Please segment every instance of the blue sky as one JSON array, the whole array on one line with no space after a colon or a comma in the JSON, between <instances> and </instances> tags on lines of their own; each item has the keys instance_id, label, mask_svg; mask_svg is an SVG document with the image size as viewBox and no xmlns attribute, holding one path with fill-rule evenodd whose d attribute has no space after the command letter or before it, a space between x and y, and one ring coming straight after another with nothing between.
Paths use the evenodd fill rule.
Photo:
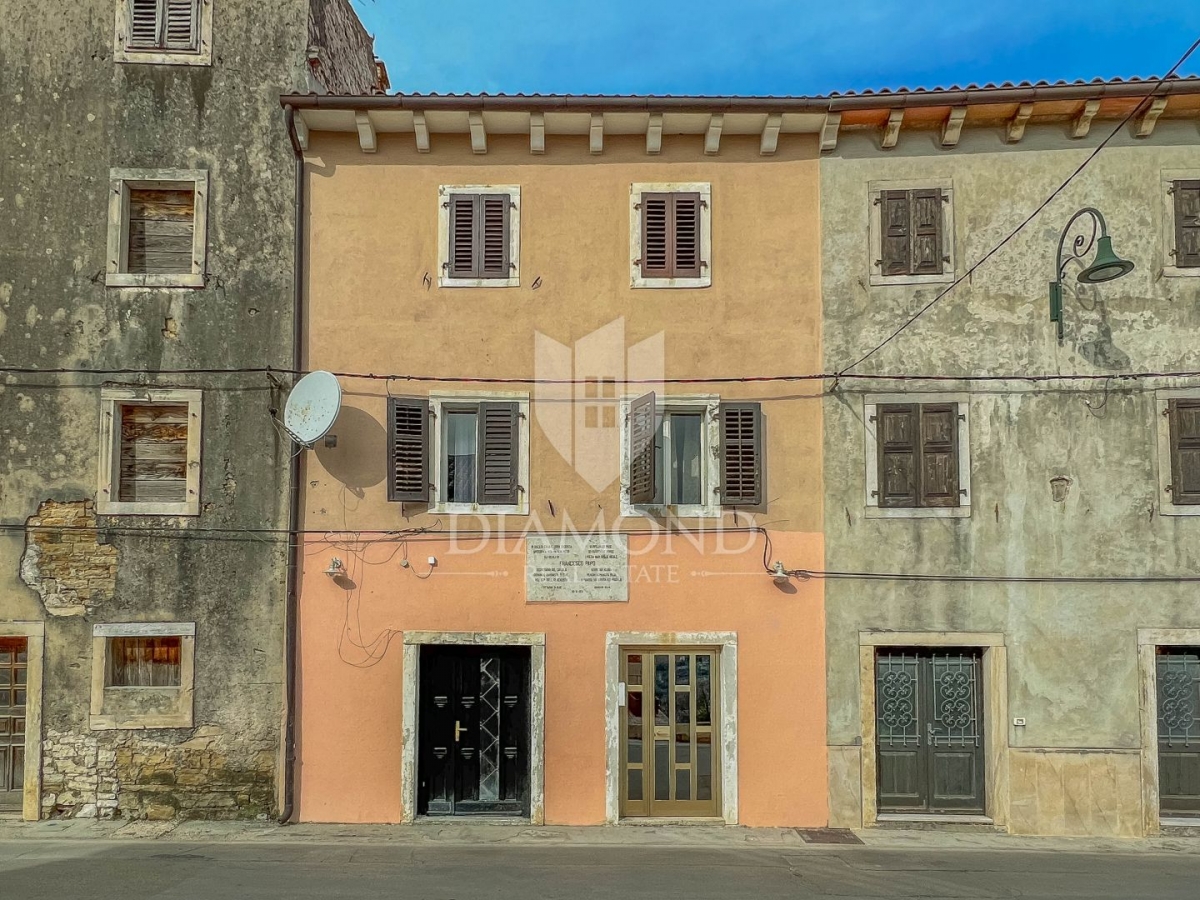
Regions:
<instances>
[{"instance_id":1,"label":"blue sky","mask_svg":"<svg viewBox=\"0 0 1200 900\"><path fill-rule=\"evenodd\" d=\"M1200 4L1193 0L1021 0L1015 3L992 0L649 0L352 0L388 67L394 92L761 94L813 94L884 87L949 85L954 83L1143 76L1164 73L1200 34ZM1200 75L1200 50L1182 70Z\"/></svg>"}]
</instances>

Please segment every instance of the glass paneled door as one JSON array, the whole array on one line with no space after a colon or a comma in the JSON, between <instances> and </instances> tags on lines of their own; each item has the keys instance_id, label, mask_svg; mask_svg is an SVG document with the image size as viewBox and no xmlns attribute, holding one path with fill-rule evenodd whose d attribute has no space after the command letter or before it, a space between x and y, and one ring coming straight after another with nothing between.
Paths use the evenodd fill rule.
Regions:
<instances>
[{"instance_id":1,"label":"glass paneled door","mask_svg":"<svg viewBox=\"0 0 1200 900\"><path fill-rule=\"evenodd\" d=\"M1200 816L1200 648L1160 647L1157 653L1157 724L1160 800L1161 814L1169 816Z\"/></svg>"},{"instance_id":2,"label":"glass paneled door","mask_svg":"<svg viewBox=\"0 0 1200 900\"><path fill-rule=\"evenodd\" d=\"M624 817L714 817L720 815L719 788L720 761L718 652L714 649L666 648L622 650L621 677L624 704L620 706L621 722L620 814Z\"/></svg>"},{"instance_id":3,"label":"glass paneled door","mask_svg":"<svg viewBox=\"0 0 1200 900\"><path fill-rule=\"evenodd\" d=\"M28 644L26 638L0 637L0 809L21 808L22 798L25 752L28 661Z\"/></svg>"}]
</instances>

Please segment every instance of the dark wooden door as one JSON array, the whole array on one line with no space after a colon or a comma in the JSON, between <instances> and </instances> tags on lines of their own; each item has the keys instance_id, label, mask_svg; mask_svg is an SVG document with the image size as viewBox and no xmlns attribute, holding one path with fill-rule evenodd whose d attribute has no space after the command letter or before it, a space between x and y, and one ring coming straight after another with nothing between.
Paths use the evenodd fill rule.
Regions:
<instances>
[{"instance_id":1,"label":"dark wooden door","mask_svg":"<svg viewBox=\"0 0 1200 900\"><path fill-rule=\"evenodd\" d=\"M21 808L24 777L28 664L28 651L27 638L0 638L0 808Z\"/></svg>"},{"instance_id":2,"label":"dark wooden door","mask_svg":"<svg viewBox=\"0 0 1200 900\"><path fill-rule=\"evenodd\" d=\"M429 815L529 815L530 789L529 648L424 646L421 653L420 673L419 768L418 812Z\"/></svg>"},{"instance_id":3,"label":"dark wooden door","mask_svg":"<svg viewBox=\"0 0 1200 900\"><path fill-rule=\"evenodd\" d=\"M876 664L876 709L878 792L879 812L984 814L984 754L980 652L973 649L938 651L914 649L880 651Z\"/></svg>"},{"instance_id":4,"label":"dark wooden door","mask_svg":"<svg viewBox=\"0 0 1200 900\"><path fill-rule=\"evenodd\" d=\"M1200 816L1200 648L1169 647L1157 649L1157 705L1160 806L1163 813L1175 816Z\"/></svg>"}]
</instances>

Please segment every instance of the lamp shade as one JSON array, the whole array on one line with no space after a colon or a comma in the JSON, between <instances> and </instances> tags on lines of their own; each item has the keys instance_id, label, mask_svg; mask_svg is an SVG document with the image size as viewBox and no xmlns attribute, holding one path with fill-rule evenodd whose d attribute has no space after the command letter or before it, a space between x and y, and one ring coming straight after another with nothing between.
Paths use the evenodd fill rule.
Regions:
<instances>
[{"instance_id":1,"label":"lamp shade","mask_svg":"<svg viewBox=\"0 0 1200 900\"><path fill-rule=\"evenodd\" d=\"M1129 273L1134 267L1133 262L1118 257L1113 250L1110 236L1104 235L1097 241L1097 252L1094 260L1091 265L1081 271L1078 276L1079 282L1092 284L1110 281Z\"/></svg>"}]
</instances>

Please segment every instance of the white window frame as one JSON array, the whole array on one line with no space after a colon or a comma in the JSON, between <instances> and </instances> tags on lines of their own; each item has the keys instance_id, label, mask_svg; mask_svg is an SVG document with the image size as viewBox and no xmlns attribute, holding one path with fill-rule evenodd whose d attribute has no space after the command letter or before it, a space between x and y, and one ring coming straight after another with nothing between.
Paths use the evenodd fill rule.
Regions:
<instances>
[{"instance_id":1,"label":"white window frame","mask_svg":"<svg viewBox=\"0 0 1200 900\"><path fill-rule=\"evenodd\" d=\"M954 282L956 276L957 255L955 251L954 206L953 180L949 178L924 178L918 179L872 181L868 182L869 253L867 261L867 268L870 286L937 284ZM880 207L883 191L909 191L922 189L940 189L946 198L942 204L942 244L943 256L950 259L943 262L943 270L940 274L922 275L883 275L879 264L882 254L882 234Z\"/></svg>"},{"instance_id":2,"label":"white window frame","mask_svg":"<svg viewBox=\"0 0 1200 900\"><path fill-rule=\"evenodd\" d=\"M1155 411L1156 415L1155 430L1157 439L1158 507L1161 516L1200 516L1200 504L1192 505L1186 504L1176 505L1173 501L1170 489L1172 481L1170 422L1167 414L1170 399L1200 399L1200 389L1189 389L1160 389L1155 391Z\"/></svg>"},{"instance_id":3,"label":"white window frame","mask_svg":"<svg viewBox=\"0 0 1200 900\"><path fill-rule=\"evenodd\" d=\"M662 183L632 183L630 191L630 283L632 288L707 288L712 284L711 184L707 182L666 182ZM640 203L642 193L696 193L700 195L700 247L701 275L697 278L648 278L643 276L641 271L642 247L642 225Z\"/></svg>"},{"instance_id":4,"label":"white window frame","mask_svg":"<svg viewBox=\"0 0 1200 900\"><path fill-rule=\"evenodd\" d=\"M205 286L208 170L114 168L110 170L108 217L106 285L112 287L180 287L197 288ZM128 272L128 221L131 189L194 190L194 208L192 262L190 273L137 274Z\"/></svg>"},{"instance_id":5,"label":"white window frame","mask_svg":"<svg viewBox=\"0 0 1200 900\"><path fill-rule=\"evenodd\" d=\"M519 185L441 185L438 192L438 287L468 287L485 288L520 287L520 216L521 202ZM506 278L457 278L449 276L450 250L450 196L457 194L509 194L511 204L509 215L509 249L510 275Z\"/></svg>"},{"instance_id":6,"label":"white window frame","mask_svg":"<svg viewBox=\"0 0 1200 900\"><path fill-rule=\"evenodd\" d=\"M496 392L488 393L447 391L431 393L429 399L433 417L430 439L430 459L432 503L429 512L449 515L468 514L529 515L530 441L530 417L529 394L525 392ZM446 486L443 452L445 420L444 412L447 408L476 405L487 402L515 402L518 407L519 436L518 503L512 504L449 503L443 500ZM476 453L483 452L479 446Z\"/></svg>"},{"instance_id":7,"label":"white window frame","mask_svg":"<svg viewBox=\"0 0 1200 900\"><path fill-rule=\"evenodd\" d=\"M656 398L656 430L663 413L676 412L701 412L704 416L701 429L702 493L708 500L701 504L631 504L629 498L629 424L631 403L638 398L630 394L620 399L618 419L620 427L621 455L621 512L623 517L720 518L722 511L720 500L721 453L719 413L720 396L707 394L690 395L669 395ZM663 468L660 459L656 468Z\"/></svg>"},{"instance_id":8,"label":"white window frame","mask_svg":"<svg viewBox=\"0 0 1200 900\"><path fill-rule=\"evenodd\" d=\"M898 393L865 395L863 403L863 420L865 439L865 518L967 518L971 513L970 412L970 393ZM900 404L958 404L958 453L960 501L956 507L882 507L879 503L879 486L877 428L877 411L879 405Z\"/></svg>"},{"instance_id":9,"label":"white window frame","mask_svg":"<svg viewBox=\"0 0 1200 900\"><path fill-rule=\"evenodd\" d=\"M213 0L200 0L197 23L198 35L198 51L190 52L162 49L142 49L129 47L127 43L131 28L129 0L116 0L116 14L114 63L203 66L210 66L212 62L212 46Z\"/></svg>"},{"instance_id":10,"label":"white window frame","mask_svg":"<svg viewBox=\"0 0 1200 900\"><path fill-rule=\"evenodd\" d=\"M1161 240L1163 267L1162 274L1168 277L1200 277L1200 267L1180 267L1175 264L1176 238L1175 215L1175 200L1172 188L1174 182L1188 180L1200 180L1200 168L1163 170L1161 174L1160 192L1163 199L1163 213L1161 223Z\"/></svg>"},{"instance_id":11,"label":"white window frame","mask_svg":"<svg viewBox=\"0 0 1200 900\"><path fill-rule=\"evenodd\" d=\"M202 424L202 390L115 388L101 388L98 487L95 511L102 515L146 515L199 516ZM120 465L120 443L119 408L123 405L181 404L186 402L188 409L186 500L177 502L141 502L116 500Z\"/></svg>"},{"instance_id":12,"label":"white window frame","mask_svg":"<svg viewBox=\"0 0 1200 900\"><path fill-rule=\"evenodd\" d=\"M97 730L160 728L191 728L194 720L195 644L196 626L194 622L118 623L93 625L90 712L90 729ZM180 682L179 686L139 687L107 686L109 639L116 637L160 637L180 637ZM127 710L113 711L110 704L118 696L128 697L148 690L166 697L173 696L174 712L132 713Z\"/></svg>"}]
</instances>

